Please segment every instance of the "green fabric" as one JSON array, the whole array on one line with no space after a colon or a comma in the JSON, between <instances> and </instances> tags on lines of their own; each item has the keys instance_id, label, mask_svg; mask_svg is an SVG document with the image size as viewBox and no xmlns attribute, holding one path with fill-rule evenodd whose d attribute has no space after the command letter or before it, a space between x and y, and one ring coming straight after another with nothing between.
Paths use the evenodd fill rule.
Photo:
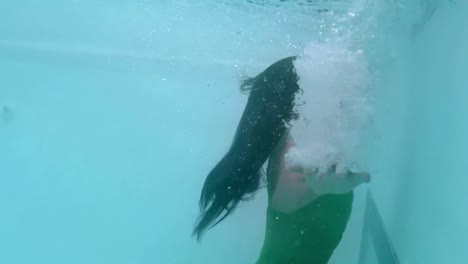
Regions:
<instances>
[{"instance_id":1,"label":"green fabric","mask_svg":"<svg viewBox=\"0 0 468 264\"><path fill-rule=\"evenodd\" d=\"M275 211L271 208L267 208L267 218L265 239L263 247L257 264L326 264L340 241L351 213L353 198L353 192L340 195L325 195L320 197L305 207L295 212L288 214Z\"/></svg>"}]
</instances>

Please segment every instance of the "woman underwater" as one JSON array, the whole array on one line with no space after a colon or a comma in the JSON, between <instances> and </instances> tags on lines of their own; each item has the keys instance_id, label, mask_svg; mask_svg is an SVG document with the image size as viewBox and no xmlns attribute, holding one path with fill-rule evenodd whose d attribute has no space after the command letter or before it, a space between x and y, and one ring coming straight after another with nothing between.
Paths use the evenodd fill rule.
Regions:
<instances>
[{"instance_id":1,"label":"woman underwater","mask_svg":"<svg viewBox=\"0 0 468 264\"><path fill-rule=\"evenodd\" d=\"M298 82L299 78L296 73L294 66L295 57L288 57L273 64L256 77L245 80L241 86L241 90L250 91L249 99L237 128L233 142L227 153L208 175L202 189L200 201L201 214L194 229L194 234L199 240L204 232L220 222L232 213L240 201L252 196L260 187L260 181L263 165L268 161L266 172L268 199L265 239L257 264L326 264L340 241L351 213L353 198L353 189L360 184L369 181L369 174L347 172L340 175L336 171L336 166L331 166L326 174L326 184L321 184L319 180L313 189L306 183L305 178L317 173L300 167L288 168L285 164L285 153L294 143L289 134L289 124L298 118L298 114L294 110L296 94L301 92Z\"/></svg>"}]
</instances>

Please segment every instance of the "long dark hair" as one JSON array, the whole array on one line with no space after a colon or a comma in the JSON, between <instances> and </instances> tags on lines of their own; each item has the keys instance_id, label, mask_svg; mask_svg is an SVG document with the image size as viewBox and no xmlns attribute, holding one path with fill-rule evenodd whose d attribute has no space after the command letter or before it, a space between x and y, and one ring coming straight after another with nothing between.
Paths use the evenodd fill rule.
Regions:
<instances>
[{"instance_id":1,"label":"long dark hair","mask_svg":"<svg viewBox=\"0 0 468 264\"><path fill-rule=\"evenodd\" d=\"M250 92L248 101L236 131L232 145L226 154L207 176L201 194L199 203L201 212L193 232L199 241L205 231L219 223L232 213L240 201L254 194L260 188L261 169L275 147L285 133L289 122L297 118L297 114L294 111L294 103L295 95L300 89L297 83L298 79L293 63L296 57L288 57L273 64L257 76L244 81L241 86L241 90Z\"/></svg>"}]
</instances>

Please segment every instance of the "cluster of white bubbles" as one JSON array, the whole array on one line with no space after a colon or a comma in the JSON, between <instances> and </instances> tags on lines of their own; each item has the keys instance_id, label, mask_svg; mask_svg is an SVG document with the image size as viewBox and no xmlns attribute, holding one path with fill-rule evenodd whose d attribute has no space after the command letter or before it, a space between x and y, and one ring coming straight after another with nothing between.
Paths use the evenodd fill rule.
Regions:
<instances>
[{"instance_id":1,"label":"cluster of white bubbles","mask_svg":"<svg viewBox=\"0 0 468 264\"><path fill-rule=\"evenodd\" d=\"M351 49L343 39L338 38L334 40L323 41L319 43L312 43L305 48L304 54L295 61L295 67L301 92L297 94L295 109L300 117L290 124L290 134L296 145L290 149L286 155L286 161L289 166L298 165L307 169L318 169L323 172L333 164L337 164L337 171L342 171L356 167L355 153L362 140L362 131L369 119L372 110L369 98L369 93L371 78L365 53L361 50Z\"/></svg>"}]
</instances>

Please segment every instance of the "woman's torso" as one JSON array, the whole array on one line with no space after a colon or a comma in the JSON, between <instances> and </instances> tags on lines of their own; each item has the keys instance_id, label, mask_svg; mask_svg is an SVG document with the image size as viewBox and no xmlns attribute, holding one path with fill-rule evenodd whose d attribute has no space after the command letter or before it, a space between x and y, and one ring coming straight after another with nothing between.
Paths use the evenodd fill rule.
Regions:
<instances>
[{"instance_id":1,"label":"woman's torso","mask_svg":"<svg viewBox=\"0 0 468 264\"><path fill-rule=\"evenodd\" d=\"M317 197L307 186L301 175L287 170L284 163L284 154L293 144L286 135L271 155L268 165L267 172L269 205L267 211L266 230L264 244L257 264L326 264L340 241L351 213L353 192L338 195L330 194Z\"/></svg>"}]
</instances>

